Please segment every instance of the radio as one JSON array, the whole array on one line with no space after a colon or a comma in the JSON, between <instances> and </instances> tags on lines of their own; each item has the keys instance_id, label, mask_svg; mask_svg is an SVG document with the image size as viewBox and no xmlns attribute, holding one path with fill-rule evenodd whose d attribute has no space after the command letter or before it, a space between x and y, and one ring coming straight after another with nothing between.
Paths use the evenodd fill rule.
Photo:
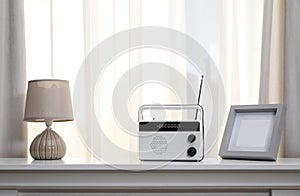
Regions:
<instances>
[{"instance_id":1,"label":"radio","mask_svg":"<svg viewBox=\"0 0 300 196\"><path fill-rule=\"evenodd\" d=\"M203 74L200 84L197 104L185 104L181 105L177 104L161 105L145 105L141 106L138 113L139 129L139 159L143 161L201 161L204 157L204 110L200 105L200 101L204 77Z\"/></svg>"},{"instance_id":2,"label":"radio","mask_svg":"<svg viewBox=\"0 0 300 196\"><path fill-rule=\"evenodd\" d=\"M203 113L203 109L200 105L188 104L183 105L145 105L140 108L139 113L139 158L143 161L201 161L204 156L204 136Z\"/></svg>"}]
</instances>

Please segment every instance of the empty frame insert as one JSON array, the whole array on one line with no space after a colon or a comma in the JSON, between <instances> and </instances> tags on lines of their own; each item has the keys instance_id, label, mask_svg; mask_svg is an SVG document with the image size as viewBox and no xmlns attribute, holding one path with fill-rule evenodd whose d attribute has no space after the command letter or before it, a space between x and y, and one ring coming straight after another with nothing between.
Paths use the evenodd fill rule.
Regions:
<instances>
[{"instance_id":1,"label":"empty frame insert","mask_svg":"<svg viewBox=\"0 0 300 196\"><path fill-rule=\"evenodd\" d=\"M283 125L283 105L279 104L269 104L265 105L241 105L231 106L231 107L227 121L219 154L222 158L235 159L271 160L276 160L277 158L278 150L282 133Z\"/></svg>"}]
</instances>

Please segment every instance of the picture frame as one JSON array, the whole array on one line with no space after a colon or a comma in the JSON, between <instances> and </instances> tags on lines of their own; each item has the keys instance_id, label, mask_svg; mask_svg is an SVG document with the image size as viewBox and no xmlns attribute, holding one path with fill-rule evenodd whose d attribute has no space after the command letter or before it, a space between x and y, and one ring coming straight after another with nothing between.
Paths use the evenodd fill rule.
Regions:
<instances>
[{"instance_id":1,"label":"picture frame","mask_svg":"<svg viewBox=\"0 0 300 196\"><path fill-rule=\"evenodd\" d=\"M281 104L267 104L265 105L235 105L231 106L226 125L221 145L218 155L224 159L236 159L265 160L276 161L280 142L284 123L284 106Z\"/></svg>"}]
</instances>

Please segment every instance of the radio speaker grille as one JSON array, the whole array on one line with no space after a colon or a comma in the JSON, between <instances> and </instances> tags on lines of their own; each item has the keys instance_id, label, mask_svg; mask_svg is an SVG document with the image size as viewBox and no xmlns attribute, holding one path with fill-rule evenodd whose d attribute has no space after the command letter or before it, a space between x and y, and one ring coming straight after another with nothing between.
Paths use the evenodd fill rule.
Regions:
<instances>
[{"instance_id":1,"label":"radio speaker grille","mask_svg":"<svg viewBox=\"0 0 300 196\"><path fill-rule=\"evenodd\" d=\"M154 137L153 136L152 142L151 140L150 146L154 153L160 155L165 153L167 149L168 145L167 140L164 136L159 135Z\"/></svg>"}]
</instances>

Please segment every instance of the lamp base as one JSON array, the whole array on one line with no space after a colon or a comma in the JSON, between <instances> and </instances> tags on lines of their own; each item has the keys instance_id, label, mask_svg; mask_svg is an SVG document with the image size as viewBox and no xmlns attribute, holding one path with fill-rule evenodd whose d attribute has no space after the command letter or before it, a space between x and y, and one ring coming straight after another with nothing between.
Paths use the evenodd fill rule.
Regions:
<instances>
[{"instance_id":1,"label":"lamp base","mask_svg":"<svg viewBox=\"0 0 300 196\"><path fill-rule=\"evenodd\" d=\"M34 139L30 146L30 153L32 157L36 160L56 160L60 159L64 157L66 153L66 147L65 143L61 137L56 132L51 129L48 128L45 130Z\"/></svg>"}]
</instances>

